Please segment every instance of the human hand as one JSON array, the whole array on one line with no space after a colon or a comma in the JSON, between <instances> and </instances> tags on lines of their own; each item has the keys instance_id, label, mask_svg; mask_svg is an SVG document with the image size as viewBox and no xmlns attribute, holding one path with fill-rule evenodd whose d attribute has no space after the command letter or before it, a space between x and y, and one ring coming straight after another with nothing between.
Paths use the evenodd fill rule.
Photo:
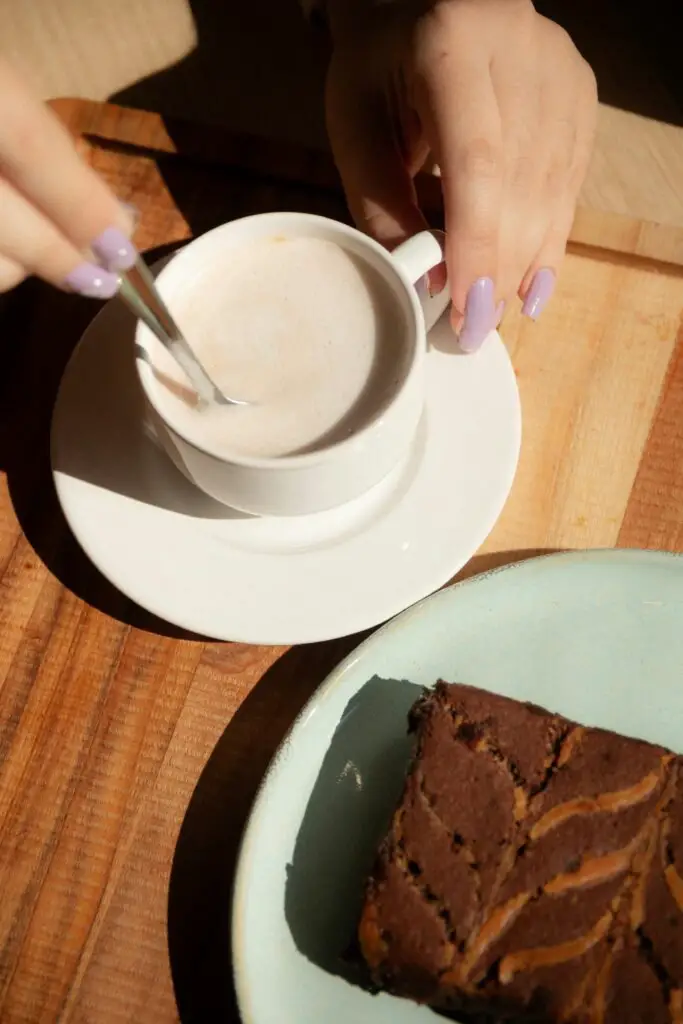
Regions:
<instances>
[{"instance_id":1,"label":"human hand","mask_svg":"<svg viewBox=\"0 0 683 1024\"><path fill-rule=\"evenodd\" d=\"M389 247L427 226L417 203L413 179L431 153L439 166L444 200L447 263L453 304L452 320L464 351L474 351L500 319L505 305L519 295L524 313L535 320L550 298L569 235L577 199L591 153L597 108L595 76L562 28L538 14L529 0L437 0L415 3L378 4L367 0L329 0L334 48L328 75L326 110L330 141L355 223Z\"/></svg>"},{"instance_id":2,"label":"human hand","mask_svg":"<svg viewBox=\"0 0 683 1024\"><path fill-rule=\"evenodd\" d=\"M95 298L109 298L118 288L118 278L113 271L131 266L137 255L129 239L132 218L98 175L81 160L68 133L47 107L35 98L7 64L0 62L0 293L9 290L32 273L59 287Z\"/></svg>"}]
</instances>

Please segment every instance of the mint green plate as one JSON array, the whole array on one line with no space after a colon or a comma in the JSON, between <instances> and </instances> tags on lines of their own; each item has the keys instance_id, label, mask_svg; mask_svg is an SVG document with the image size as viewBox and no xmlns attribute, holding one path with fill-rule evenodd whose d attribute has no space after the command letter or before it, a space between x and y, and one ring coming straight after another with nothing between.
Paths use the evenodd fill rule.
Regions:
<instances>
[{"instance_id":1,"label":"mint green plate","mask_svg":"<svg viewBox=\"0 0 683 1024\"><path fill-rule=\"evenodd\" d=\"M373 850L398 798L410 750L406 735L406 712L422 687L440 678L469 683L520 699L530 700L587 724L603 726L683 751L683 557L639 551L593 551L540 558L482 576L439 593L404 613L370 638L333 672L299 717L269 769L246 830L236 881L233 926L234 971L244 1024L417 1024L440 1020L430 1010L386 995L374 996L363 990L338 958L351 937L359 910L362 880L371 863Z\"/></svg>"}]
</instances>

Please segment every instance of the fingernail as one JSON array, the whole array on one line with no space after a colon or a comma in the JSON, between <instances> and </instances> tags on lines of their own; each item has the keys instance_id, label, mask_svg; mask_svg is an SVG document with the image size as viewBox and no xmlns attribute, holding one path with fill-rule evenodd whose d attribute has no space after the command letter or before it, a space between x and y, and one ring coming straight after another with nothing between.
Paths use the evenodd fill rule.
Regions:
<instances>
[{"instance_id":1,"label":"fingernail","mask_svg":"<svg viewBox=\"0 0 683 1024\"><path fill-rule=\"evenodd\" d=\"M550 298L554 290L556 282L556 276L553 270L549 268L541 268L535 274L528 292L524 300L522 308L522 313L533 320L538 319Z\"/></svg>"},{"instance_id":2,"label":"fingernail","mask_svg":"<svg viewBox=\"0 0 683 1024\"><path fill-rule=\"evenodd\" d=\"M91 243L90 247L98 260L109 271L129 269L135 262L137 258L137 251L131 240L118 228L113 226L107 228Z\"/></svg>"},{"instance_id":3,"label":"fingernail","mask_svg":"<svg viewBox=\"0 0 683 1024\"><path fill-rule=\"evenodd\" d=\"M427 288L429 296L433 298L440 294L447 284L447 276L446 265L442 262L428 272L427 277Z\"/></svg>"},{"instance_id":4,"label":"fingernail","mask_svg":"<svg viewBox=\"0 0 683 1024\"><path fill-rule=\"evenodd\" d=\"M83 262L73 269L65 279L65 284L70 290L86 297L104 299L111 298L117 291L119 282L117 276L91 263Z\"/></svg>"},{"instance_id":5,"label":"fingernail","mask_svg":"<svg viewBox=\"0 0 683 1024\"><path fill-rule=\"evenodd\" d=\"M491 278L480 278L471 287L467 295L463 325L459 335L459 343L462 350L468 353L476 351L481 345L489 333L495 327L496 317L496 311L494 299L494 284Z\"/></svg>"}]
</instances>

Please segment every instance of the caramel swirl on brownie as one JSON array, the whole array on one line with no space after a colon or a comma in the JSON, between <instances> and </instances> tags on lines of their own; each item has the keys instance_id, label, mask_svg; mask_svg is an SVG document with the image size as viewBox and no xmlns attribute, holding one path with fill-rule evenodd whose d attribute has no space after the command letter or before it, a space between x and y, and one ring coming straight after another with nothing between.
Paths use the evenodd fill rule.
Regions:
<instances>
[{"instance_id":1,"label":"caramel swirl on brownie","mask_svg":"<svg viewBox=\"0 0 683 1024\"><path fill-rule=\"evenodd\" d=\"M577 724L542 709L463 685L439 683L414 706L409 722L416 735L416 751L402 797L368 883L358 939L376 986L476 1021L532 1021L543 1024L624 1024L627 1020L683 1024L683 761L664 748Z\"/></svg>"}]
</instances>

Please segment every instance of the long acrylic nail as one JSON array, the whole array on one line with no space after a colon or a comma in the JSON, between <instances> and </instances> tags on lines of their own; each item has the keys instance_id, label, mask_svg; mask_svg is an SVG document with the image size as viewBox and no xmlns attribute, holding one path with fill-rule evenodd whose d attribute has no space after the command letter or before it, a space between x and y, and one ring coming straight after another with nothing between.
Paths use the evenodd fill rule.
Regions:
<instances>
[{"instance_id":1,"label":"long acrylic nail","mask_svg":"<svg viewBox=\"0 0 683 1024\"><path fill-rule=\"evenodd\" d=\"M496 324L496 311L494 293L494 284L491 278L480 278L471 286L466 299L464 322L459 335L459 343L462 350L468 353L476 351Z\"/></svg>"},{"instance_id":2,"label":"long acrylic nail","mask_svg":"<svg viewBox=\"0 0 683 1024\"><path fill-rule=\"evenodd\" d=\"M91 263L83 262L74 268L67 276L64 283L71 290L83 296L92 298L105 299L111 298L117 291L119 283L117 276Z\"/></svg>"},{"instance_id":3,"label":"long acrylic nail","mask_svg":"<svg viewBox=\"0 0 683 1024\"><path fill-rule=\"evenodd\" d=\"M533 320L538 319L550 298L554 290L556 282L556 276L553 270L549 268L541 268L535 273L522 307L522 313Z\"/></svg>"},{"instance_id":4,"label":"long acrylic nail","mask_svg":"<svg viewBox=\"0 0 683 1024\"><path fill-rule=\"evenodd\" d=\"M98 260L107 271L127 270L134 264L137 258L137 250L129 238L117 227L112 226L107 228L91 243L90 247Z\"/></svg>"}]
</instances>

